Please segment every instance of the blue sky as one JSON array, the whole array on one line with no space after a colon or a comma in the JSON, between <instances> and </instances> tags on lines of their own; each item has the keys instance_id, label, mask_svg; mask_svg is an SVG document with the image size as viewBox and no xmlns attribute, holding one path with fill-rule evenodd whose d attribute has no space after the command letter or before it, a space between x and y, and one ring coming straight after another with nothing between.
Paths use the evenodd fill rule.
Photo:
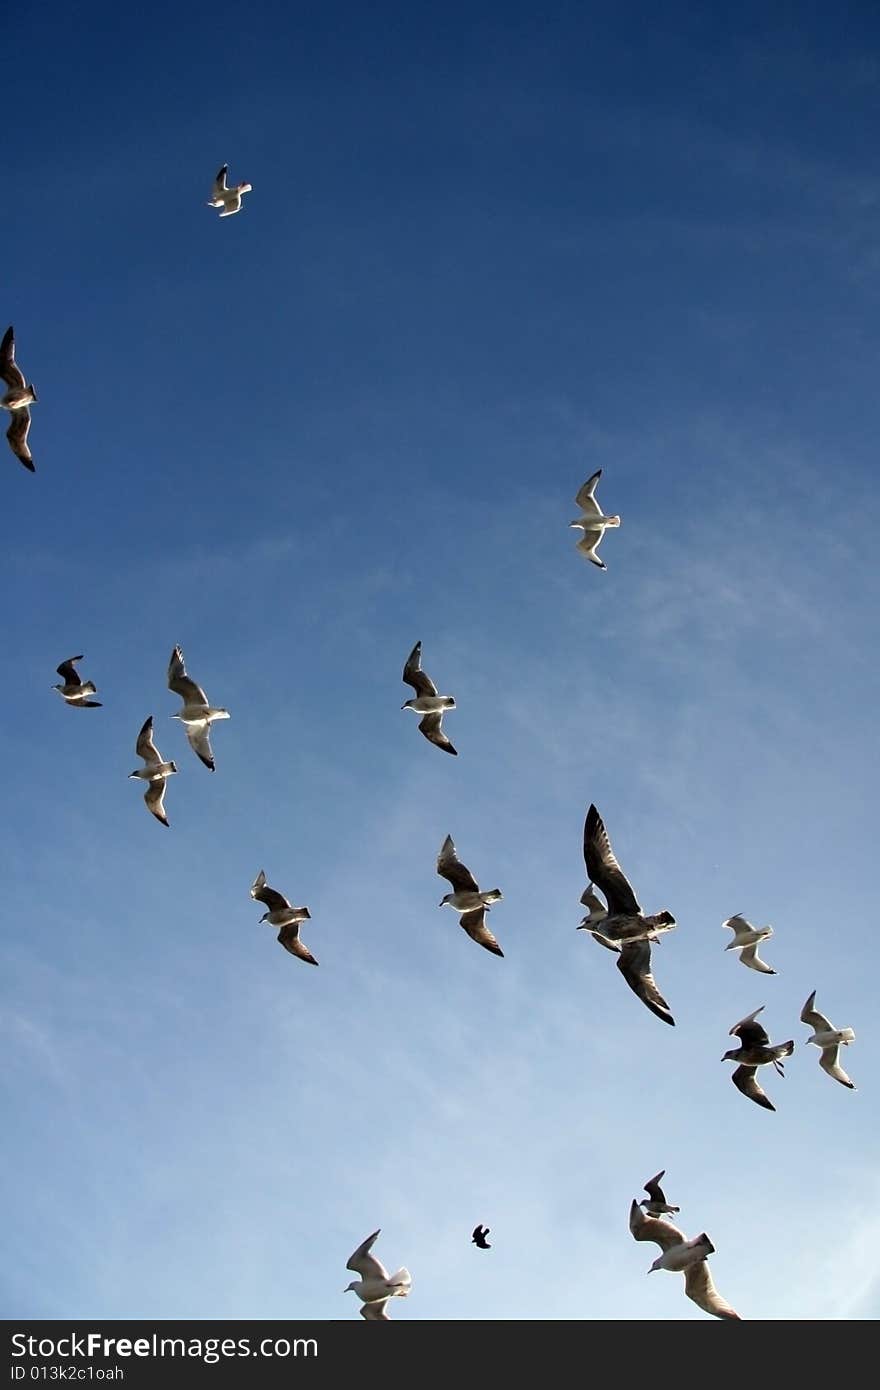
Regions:
<instances>
[{"instance_id":1,"label":"blue sky","mask_svg":"<svg viewBox=\"0 0 880 1390\"><path fill-rule=\"evenodd\" d=\"M873 6L713 7L626 5L262 5L128 14L98 3L84 17L54 4L19 16L4 81L17 124L12 201L2 222L3 313L39 395L31 436L37 475L4 458L2 585L7 679L0 745L7 785L0 1023L7 1203L0 1305L7 1317L356 1317L345 1258L378 1225L380 1257L414 1275L396 1318L702 1318L674 1277L644 1281L654 1253L627 1234L628 1202L659 1167L688 1234L711 1233L715 1282L744 1318L871 1318L880 1313L874 890L878 600L876 475L880 188L874 160L880 28ZM679 923L654 954L678 1027L665 1028L627 991L609 954L578 932L583 815L592 799L647 910L672 909ZM439 903L435 856L448 831L480 880L505 892L491 916L505 959L478 950ZM750 1105L729 1083L728 1028L761 1003L772 1039L797 1041L786 1079L767 1080L778 1114ZM192 673L233 716L214 731L214 777L187 750L164 674L177 641ZM418 736L399 671L418 638L427 670L459 700L447 726L461 756L445 758ZM247 893L257 869L313 913L304 937L321 964L313 971L283 953ZM600 466L600 501L624 520L604 541L605 575L582 562L567 526L580 483ZM152 712L161 751L181 768L167 789L168 832L147 816L132 771L136 731ZM819 1007L858 1035L845 1061L855 1094L824 1077L798 1012L813 987ZM721 921L736 910L775 927L765 979L725 954ZM59 660L80 650L104 708L75 713L50 692ZM220 163L254 185L241 216L221 221L203 203ZM491 1255L468 1244L477 1220L492 1227Z\"/></svg>"}]
</instances>

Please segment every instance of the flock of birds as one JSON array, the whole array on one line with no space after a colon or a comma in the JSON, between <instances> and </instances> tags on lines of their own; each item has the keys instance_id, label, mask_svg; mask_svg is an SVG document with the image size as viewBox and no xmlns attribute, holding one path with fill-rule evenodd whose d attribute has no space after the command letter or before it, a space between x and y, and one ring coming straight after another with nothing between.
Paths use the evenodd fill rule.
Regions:
<instances>
[{"instance_id":1,"label":"flock of birds","mask_svg":"<svg viewBox=\"0 0 880 1390\"><path fill-rule=\"evenodd\" d=\"M671 1026L675 1020L655 981L651 961L651 945L677 925L668 909L646 916L612 850L607 830L595 805L589 806L584 827L583 845L588 884L580 902L589 910L578 929L589 931L597 942L617 956L617 966L630 988L654 1015ZM649 1269L685 1273L685 1294L708 1313L723 1320L740 1317L716 1291L706 1259L716 1250L705 1231L690 1240L666 1218L681 1209L668 1203L660 1185L665 1169L644 1184L649 1198L631 1204L628 1226L635 1241L654 1241L662 1252ZM447 834L437 857L436 872L452 886L439 903L458 912L461 927L473 941L498 957L504 954L485 917L503 897L501 889L482 890ZM794 1040L774 1045L758 1019L763 1004L729 1030L740 1042L721 1059L737 1063L731 1079L741 1093L768 1111L776 1109L756 1079L760 1067L771 1066L784 1077L783 1061L794 1053ZM167 669L167 687L183 701L177 714L193 752L210 771L216 770L209 732L214 722L230 718L228 709L212 705L202 687L188 676L181 647L175 645ZM379 1233L378 1229L358 1246L345 1267L360 1276L346 1287L358 1295L364 1320L388 1320L389 1299L408 1296L413 1280L404 1266L391 1275L371 1252ZM35 391L15 361L15 335L10 325L0 344L0 375L8 388L0 403L12 416L7 435L11 450L27 470L36 471L28 442ZM418 727L425 739L447 754L458 756L442 725L445 714L456 709L456 698L440 691L421 666L421 642L416 643L405 662L401 679L416 692L401 708L420 715ZM301 923L310 919L308 906L296 907L269 883L261 869L250 888L250 897L267 908L260 920L278 928L277 940L290 953L311 966L319 963L299 937ZM148 810L163 826L170 826L164 805L167 780L179 771L174 761L164 759L156 746L151 714L136 735L136 752L144 765L129 775L146 783L144 800ZM820 1049L820 1066L835 1080L851 1090L855 1087L839 1063L840 1047L855 1041L852 1028L838 1029L815 1008L815 989L805 1001L800 1018L812 1031L807 1041ZM570 524L584 533L576 547L596 568L608 568L596 553L606 531L621 526L619 515L605 515L595 497L601 468L582 485L575 499L581 515ZM773 934L772 926L755 927L739 912L722 923L735 934L725 950L739 949L742 964L768 976L778 973L758 956L758 947ZM100 708L95 682L82 679L76 668L83 655L67 658L56 668L62 682L53 687L71 708ZM239 212L250 184L227 185L228 166L224 164L216 176L208 204L226 217ZM478 1223L470 1239L479 1249L489 1250L489 1229Z\"/></svg>"}]
</instances>

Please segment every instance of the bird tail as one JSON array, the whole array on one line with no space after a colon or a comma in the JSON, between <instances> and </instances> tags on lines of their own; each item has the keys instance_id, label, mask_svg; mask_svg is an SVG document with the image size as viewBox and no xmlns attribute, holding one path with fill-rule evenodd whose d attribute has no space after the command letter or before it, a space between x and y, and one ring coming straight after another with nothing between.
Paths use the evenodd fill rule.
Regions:
<instances>
[{"instance_id":1,"label":"bird tail","mask_svg":"<svg viewBox=\"0 0 880 1390\"><path fill-rule=\"evenodd\" d=\"M708 1254L715 1253L715 1248L708 1236L704 1231L699 1238L700 1242L704 1244Z\"/></svg>"},{"instance_id":2,"label":"bird tail","mask_svg":"<svg viewBox=\"0 0 880 1390\"><path fill-rule=\"evenodd\" d=\"M412 1282L411 1276L408 1270L403 1267L388 1277L388 1284L394 1288L398 1296L405 1296L409 1293Z\"/></svg>"},{"instance_id":3,"label":"bird tail","mask_svg":"<svg viewBox=\"0 0 880 1390\"><path fill-rule=\"evenodd\" d=\"M840 1029L840 1041L845 1044L855 1041L855 1034L853 1029L850 1028Z\"/></svg>"},{"instance_id":4,"label":"bird tail","mask_svg":"<svg viewBox=\"0 0 880 1390\"><path fill-rule=\"evenodd\" d=\"M29 387L32 397L32 403L38 403L38 397L33 383L29 383Z\"/></svg>"},{"instance_id":5,"label":"bird tail","mask_svg":"<svg viewBox=\"0 0 880 1390\"><path fill-rule=\"evenodd\" d=\"M794 1040L791 1040L778 1046L775 1050L776 1056L775 1061L792 1055L795 1048Z\"/></svg>"},{"instance_id":6,"label":"bird tail","mask_svg":"<svg viewBox=\"0 0 880 1390\"><path fill-rule=\"evenodd\" d=\"M94 683L89 681L83 683L82 688L83 693L93 694L97 693L97 689Z\"/></svg>"}]
</instances>

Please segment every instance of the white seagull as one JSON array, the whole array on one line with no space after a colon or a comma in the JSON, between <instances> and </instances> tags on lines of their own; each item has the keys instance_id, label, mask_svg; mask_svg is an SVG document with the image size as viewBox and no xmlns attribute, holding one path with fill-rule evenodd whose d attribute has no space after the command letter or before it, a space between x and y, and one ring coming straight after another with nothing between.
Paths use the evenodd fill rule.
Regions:
<instances>
[{"instance_id":1,"label":"white seagull","mask_svg":"<svg viewBox=\"0 0 880 1390\"><path fill-rule=\"evenodd\" d=\"M14 327L9 326L0 343L0 376L9 388L0 398L0 405L11 413L11 420L6 436L12 451L26 469L34 473L35 467L27 441L31 423L30 405L37 402L37 396L33 384L26 383L25 377L15 361Z\"/></svg>"},{"instance_id":2,"label":"white seagull","mask_svg":"<svg viewBox=\"0 0 880 1390\"><path fill-rule=\"evenodd\" d=\"M409 1271L403 1267L390 1276L382 1263L369 1252L381 1231L377 1230L363 1241L346 1263L346 1269L359 1274L361 1278L350 1283L344 1291L354 1291L362 1301L361 1316L368 1320L387 1320L386 1305L390 1297L406 1297L410 1292L412 1281Z\"/></svg>"},{"instance_id":3,"label":"white seagull","mask_svg":"<svg viewBox=\"0 0 880 1390\"><path fill-rule=\"evenodd\" d=\"M173 651L168 670L168 688L182 697L183 703L181 711L171 717L183 722L188 741L200 760L213 772L216 768L210 743L209 730L211 722L231 717L226 709L210 706L204 691L186 675L182 649L177 645Z\"/></svg>"},{"instance_id":4,"label":"white seagull","mask_svg":"<svg viewBox=\"0 0 880 1390\"><path fill-rule=\"evenodd\" d=\"M130 777L147 781L148 785L144 795L144 801L151 813L165 826L169 825L164 808L165 785L168 777L177 773L178 769L173 761L164 761L153 742L153 719L151 714L144 723L139 733L136 744L136 752L144 761L145 767L129 774Z\"/></svg>"},{"instance_id":5,"label":"white seagull","mask_svg":"<svg viewBox=\"0 0 880 1390\"><path fill-rule=\"evenodd\" d=\"M724 950L741 949L740 960L744 965L761 973L776 974L775 970L758 956L758 945L774 934L772 926L756 928L739 913L723 921L722 927L734 930L734 939L726 946Z\"/></svg>"},{"instance_id":6,"label":"white seagull","mask_svg":"<svg viewBox=\"0 0 880 1390\"><path fill-rule=\"evenodd\" d=\"M217 173L212 190L212 196L207 205L211 207L220 207L224 210L218 215L222 218L232 215L240 211L242 206L242 196L252 190L252 185L246 182L231 187L227 186L228 165L224 164Z\"/></svg>"},{"instance_id":7,"label":"white seagull","mask_svg":"<svg viewBox=\"0 0 880 1390\"><path fill-rule=\"evenodd\" d=\"M419 723L418 728L425 738L449 754L457 755L457 751L442 729L443 712L457 708L454 697L439 694L432 680L421 668L421 642L417 642L407 659L401 679L416 691L416 698L407 700L401 708L411 710L423 716Z\"/></svg>"},{"instance_id":8,"label":"white seagull","mask_svg":"<svg viewBox=\"0 0 880 1390\"><path fill-rule=\"evenodd\" d=\"M92 681L83 682L75 669L75 664L83 659L82 654L64 660L56 670L64 681L51 687L58 692L68 705L75 707L101 707L102 702L86 698L96 693L96 687Z\"/></svg>"},{"instance_id":9,"label":"white seagull","mask_svg":"<svg viewBox=\"0 0 880 1390\"><path fill-rule=\"evenodd\" d=\"M636 1241L653 1241L659 1245L663 1253L652 1265L648 1273L661 1269L684 1273L686 1295L700 1307L717 1318L742 1320L733 1308L717 1292L706 1259L716 1250L705 1232L689 1241L678 1228L668 1222L643 1214L638 1203L633 1199L630 1211L629 1228Z\"/></svg>"},{"instance_id":10,"label":"white seagull","mask_svg":"<svg viewBox=\"0 0 880 1390\"><path fill-rule=\"evenodd\" d=\"M603 538L606 529L619 527L622 519L616 515L604 515L595 498L595 491L603 469L599 469L583 484L576 497L576 503L581 509L583 515L570 523L571 527L583 530L584 534L576 547L585 557L603 571L608 568L596 554L596 550Z\"/></svg>"},{"instance_id":11,"label":"white seagull","mask_svg":"<svg viewBox=\"0 0 880 1390\"><path fill-rule=\"evenodd\" d=\"M454 891L441 898L440 907L449 906L461 914L460 925L472 939L489 951L503 958L503 952L493 934L485 922L485 912L489 911L492 904L502 899L503 895L499 889L481 891L471 871L459 861L451 836L446 836L437 859L437 873L450 881Z\"/></svg>"},{"instance_id":12,"label":"white seagull","mask_svg":"<svg viewBox=\"0 0 880 1390\"><path fill-rule=\"evenodd\" d=\"M277 939L289 952L310 964L318 965L317 961L299 938L299 925L302 921L311 919L308 907L292 907L288 900L280 893L268 886L265 873L261 870L258 874L250 890L252 898L261 902L269 909L260 920L280 928Z\"/></svg>"},{"instance_id":13,"label":"white seagull","mask_svg":"<svg viewBox=\"0 0 880 1390\"><path fill-rule=\"evenodd\" d=\"M806 1041L821 1048L820 1067L836 1080L848 1088L855 1089L855 1085L838 1063L840 1045L848 1045L856 1039L852 1028L836 1029L828 1019L814 1008L816 991L814 990L806 1001L801 1014L801 1021L813 1029L813 1033Z\"/></svg>"},{"instance_id":14,"label":"white seagull","mask_svg":"<svg viewBox=\"0 0 880 1390\"><path fill-rule=\"evenodd\" d=\"M654 1217L661 1217L668 1214L677 1214L681 1208L667 1203L664 1192L660 1186L660 1181L664 1176L666 1170L662 1170L644 1184L644 1189L649 1195L648 1199L644 1199L638 1204L645 1209L645 1214Z\"/></svg>"}]
</instances>

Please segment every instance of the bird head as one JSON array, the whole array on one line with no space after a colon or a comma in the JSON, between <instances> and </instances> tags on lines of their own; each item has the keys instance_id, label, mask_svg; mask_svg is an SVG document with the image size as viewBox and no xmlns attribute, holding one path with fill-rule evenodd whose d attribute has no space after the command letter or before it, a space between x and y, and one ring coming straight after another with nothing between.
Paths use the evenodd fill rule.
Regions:
<instances>
[{"instance_id":1,"label":"bird head","mask_svg":"<svg viewBox=\"0 0 880 1390\"><path fill-rule=\"evenodd\" d=\"M441 900L438 906L442 908L442 906L446 905L450 905L453 894L446 894Z\"/></svg>"},{"instance_id":2,"label":"bird head","mask_svg":"<svg viewBox=\"0 0 880 1390\"><path fill-rule=\"evenodd\" d=\"M267 910L260 919L260 923L267 921L269 916L269 912Z\"/></svg>"},{"instance_id":3,"label":"bird head","mask_svg":"<svg viewBox=\"0 0 880 1390\"><path fill-rule=\"evenodd\" d=\"M663 1257L662 1255L656 1259L650 1268L647 1272L654 1272L662 1268L662 1263Z\"/></svg>"},{"instance_id":4,"label":"bird head","mask_svg":"<svg viewBox=\"0 0 880 1390\"><path fill-rule=\"evenodd\" d=\"M413 699L408 699L401 707L402 711L404 709L411 708L413 704Z\"/></svg>"},{"instance_id":5,"label":"bird head","mask_svg":"<svg viewBox=\"0 0 880 1390\"><path fill-rule=\"evenodd\" d=\"M734 1060L738 1060L738 1049L736 1050L728 1050L723 1056L721 1060L723 1061Z\"/></svg>"},{"instance_id":6,"label":"bird head","mask_svg":"<svg viewBox=\"0 0 880 1390\"><path fill-rule=\"evenodd\" d=\"M352 1281L343 1291L347 1292L350 1291L358 1291L358 1281Z\"/></svg>"}]
</instances>

